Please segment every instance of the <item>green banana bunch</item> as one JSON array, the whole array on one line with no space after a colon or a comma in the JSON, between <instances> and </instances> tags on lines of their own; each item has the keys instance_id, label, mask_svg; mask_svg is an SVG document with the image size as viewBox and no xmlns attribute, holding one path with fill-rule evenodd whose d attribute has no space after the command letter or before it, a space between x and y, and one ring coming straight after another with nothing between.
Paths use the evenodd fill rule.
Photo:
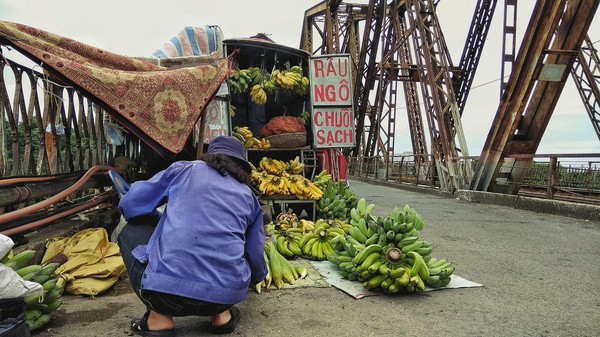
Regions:
<instances>
[{"instance_id":1,"label":"green banana bunch","mask_svg":"<svg viewBox=\"0 0 600 337\"><path fill-rule=\"evenodd\" d=\"M265 244L265 248L263 251L263 255L267 269L267 273L264 280L253 285L252 285L255 290L257 293L261 293L264 286L265 289L269 288L272 282L272 276L271 272L270 261L267 247Z\"/></svg>"},{"instance_id":2,"label":"green banana bunch","mask_svg":"<svg viewBox=\"0 0 600 337\"><path fill-rule=\"evenodd\" d=\"M299 227L297 230L291 229L285 230L278 232L275 236L276 243L276 247L280 254L286 257L291 257L302 256L303 252L299 244L303 235Z\"/></svg>"},{"instance_id":3,"label":"green banana bunch","mask_svg":"<svg viewBox=\"0 0 600 337\"><path fill-rule=\"evenodd\" d=\"M320 218L327 219L336 219L345 220L349 218L350 209L353 208L356 203L356 197L350 189L345 186L345 182L341 181L339 182L330 181L319 187L324 192L323 195L316 205L317 214ZM354 201L347 199L353 199Z\"/></svg>"},{"instance_id":4,"label":"green banana bunch","mask_svg":"<svg viewBox=\"0 0 600 337\"><path fill-rule=\"evenodd\" d=\"M51 313L61 306L62 302L59 298L62 294L64 285L59 280L58 276L55 271L59 265L58 263L48 263L44 265L31 263L37 252L34 250L25 250L21 252L13 255L9 254L2 259L5 265L11 268L24 280L39 283L42 287L43 293L24 296L26 325L29 331L35 331L47 325L51 319Z\"/></svg>"},{"instance_id":5,"label":"green banana bunch","mask_svg":"<svg viewBox=\"0 0 600 337\"><path fill-rule=\"evenodd\" d=\"M322 190L332 181L332 175L327 172L329 171L325 170L321 170L313 179L312 182L318 187Z\"/></svg>"},{"instance_id":6,"label":"green banana bunch","mask_svg":"<svg viewBox=\"0 0 600 337\"><path fill-rule=\"evenodd\" d=\"M16 270L20 269L29 265L36 253L36 251L34 250L24 250L8 259L4 264L14 270Z\"/></svg>"},{"instance_id":7,"label":"green banana bunch","mask_svg":"<svg viewBox=\"0 0 600 337\"><path fill-rule=\"evenodd\" d=\"M294 265L283 256L277 249L277 244L270 240L265 245L265 252L269 262L269 266L268 270L270 271L272 282L277 289L281 289L285 283L294 284L297 279L306 276L307 272L302 266Z\"/></svg>"},{"instance_id":8,"label":"green banana bunch","mask_svg":"<svg viewBox=\"0 0 600 337\"><path fill-rule=\"evenodd\" d=\"M329 221L322 219L318 219L314 224L314 228L311 232L304 234L299 243L304 255L310 258L318 260L325 260L327 256L334 253L333 245L339 245L340 238L347 234L342 228L339 222Z\"/></svg>"},{"instance_id":9,"label":"green banana bunch","mask_svg":"<svg viewBox=\"0 0 600 337\"><path fill-rule=\"evenodd\" d=\"M455 269L451 262L449 262L445 259L439 259L432 257L427 264L429 271L429 278L426 282L427 286L434 288L438 288L447 286L451 280L451 276Z\"/></svg>"},{"instance_id":10,"label":"green banana bunch","mask_svg":"<svg viewBox=\"0 0 600 337\"><path fill-rule=\"evenodd\" d=\"M251 86L253 81L251 77L251 71L248 69L234 69L229 77L229 81L232 93L246 93Z\"/></svg>"}]
</instances>

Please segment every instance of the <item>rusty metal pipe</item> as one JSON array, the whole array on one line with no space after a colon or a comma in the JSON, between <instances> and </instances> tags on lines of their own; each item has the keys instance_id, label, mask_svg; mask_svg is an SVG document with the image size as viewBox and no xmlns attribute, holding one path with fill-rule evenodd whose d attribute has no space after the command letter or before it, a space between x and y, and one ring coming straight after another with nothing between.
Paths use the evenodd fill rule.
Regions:
<instances>
[{"instance_id":1,"label":"rusty metal pipe","mask_svg":"<svg viewBox=\"0 0 600 337\"><path fill-rule=\"evenodd\" d=\"M25 202L31 199L39 199L55 195L60 192L73 185L77 181L78 177L71 177L66 179L56 179L52 181L48 181L39 183L32 183L15 186L5 187L0 187L0 207L8 206ZM84 189L97 187L100 182L92 177L80 188Z\"/></svg>"},{"instance_id":2,"label":"rusty metal pipe","mask_svg":"<svg viewBox=\"0 0 600 337\"><path fill-rule=\"evenodd\" d=\"M62 200L82 188L91 177L99 172L105 174L109 170L114 168L107 166L93 166L74 184L70 187L59 193L40 202L5 214L0 215L0 224L4 224L24 216L35 212L50 206Z\"/></svg>"},{"instance_id":3,"label":"rusty metal pipe","mask_svg":"<svg viewBox=\"0 0 600 337\"><path fill-rule=\"evenodd\" d=\"M0 232L2 234L9 236L31 231L49 223L80 212L87 209L91 208L105 201L115 197L117 191L110 191L89 201L71 209L65 211L48 217L37 221L32 222L28 224L16 227Z\"/></svg>"}]
</instances>

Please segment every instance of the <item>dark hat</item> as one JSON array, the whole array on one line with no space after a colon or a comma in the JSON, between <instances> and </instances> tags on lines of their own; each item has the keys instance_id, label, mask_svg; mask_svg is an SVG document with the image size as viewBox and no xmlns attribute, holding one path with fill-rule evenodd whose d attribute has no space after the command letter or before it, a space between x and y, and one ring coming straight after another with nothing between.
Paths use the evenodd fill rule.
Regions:
<instances>
[{"instance_id":1,"label":"dark hat","mask_svg":"<svg viewBox=\"0 0 600 337\"><path fill-rule=\"evenodd\" d=\"M218 136L211 141L208 146L207 153L210 154L222 154L227 155L231 157L237 161L243 168L249 172L251 172L251 168L250 164L246 161L245 156L245 151L243 146L240 141L233 137L227 136Z\"/></svg>"}]
</instances>

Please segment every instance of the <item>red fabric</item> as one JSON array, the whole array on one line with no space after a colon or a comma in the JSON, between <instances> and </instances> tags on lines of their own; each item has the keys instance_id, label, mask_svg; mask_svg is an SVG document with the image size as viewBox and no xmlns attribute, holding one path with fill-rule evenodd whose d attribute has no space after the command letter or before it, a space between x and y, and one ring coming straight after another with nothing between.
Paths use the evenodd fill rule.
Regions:
<instances>
[{"instance_id":1,"label":"red fabric","mask_svg":"<svg viewBox=\"0 0 600 337\"><path fill-rule=\"evenodd\" d=\"M164 149L172 153L180 153L202 111L228 75L228 60L214 58L214 63L176 69L169 69L133 58L119 55L67 38L24 25L0 21L0 43L10 45L32 59L43 63L47 69L69 84L80 90L93 101L99 104L125 126L160 153L164 155Z\"/></svg>"}]
</instances>

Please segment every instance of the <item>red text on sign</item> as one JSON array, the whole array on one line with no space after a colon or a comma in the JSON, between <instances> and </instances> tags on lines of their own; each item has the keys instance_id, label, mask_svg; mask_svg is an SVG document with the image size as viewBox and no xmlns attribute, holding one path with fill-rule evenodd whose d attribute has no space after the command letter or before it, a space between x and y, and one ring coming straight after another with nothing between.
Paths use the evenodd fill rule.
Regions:
<instances>
[{"instance_id":1,"label":"red text on sign","mask_svg":"<svg viewBox=\"0 0 600 337\"><path fill-rule=\"evenodd\" d=\"M315 78L324 77L332 77L330 76L339 77L344 77L348 76L348 60L345 58L339 58L335 63L330 57L326 60L322 59L314 59L313 64L314 74Z\"/></svg>"},{"instance_id":2,"label":"red text on sign","mask_svg":"<svg viewBox=\"0 0 600 337\"><path fill-rule=\"evenodd\" d=\"M317 143L322 145L326 144L330 146L337 144L353 144L354 140L353 138L354 134L353 130L318 130L316 133L317 139Z\"/></svg>"},{"instance_id":3,"label":"red text on sign","mask_svg":"<svg viewBox=\"0 0 600 337\"><path fill-rule=\"evenodd\" d=\"M314 85L314 102L327 102L348 101L350 98L350 89L347 82L343 79L337 87L331 84L327 85L321 84Z\"/></svg>"}]
</instances>

